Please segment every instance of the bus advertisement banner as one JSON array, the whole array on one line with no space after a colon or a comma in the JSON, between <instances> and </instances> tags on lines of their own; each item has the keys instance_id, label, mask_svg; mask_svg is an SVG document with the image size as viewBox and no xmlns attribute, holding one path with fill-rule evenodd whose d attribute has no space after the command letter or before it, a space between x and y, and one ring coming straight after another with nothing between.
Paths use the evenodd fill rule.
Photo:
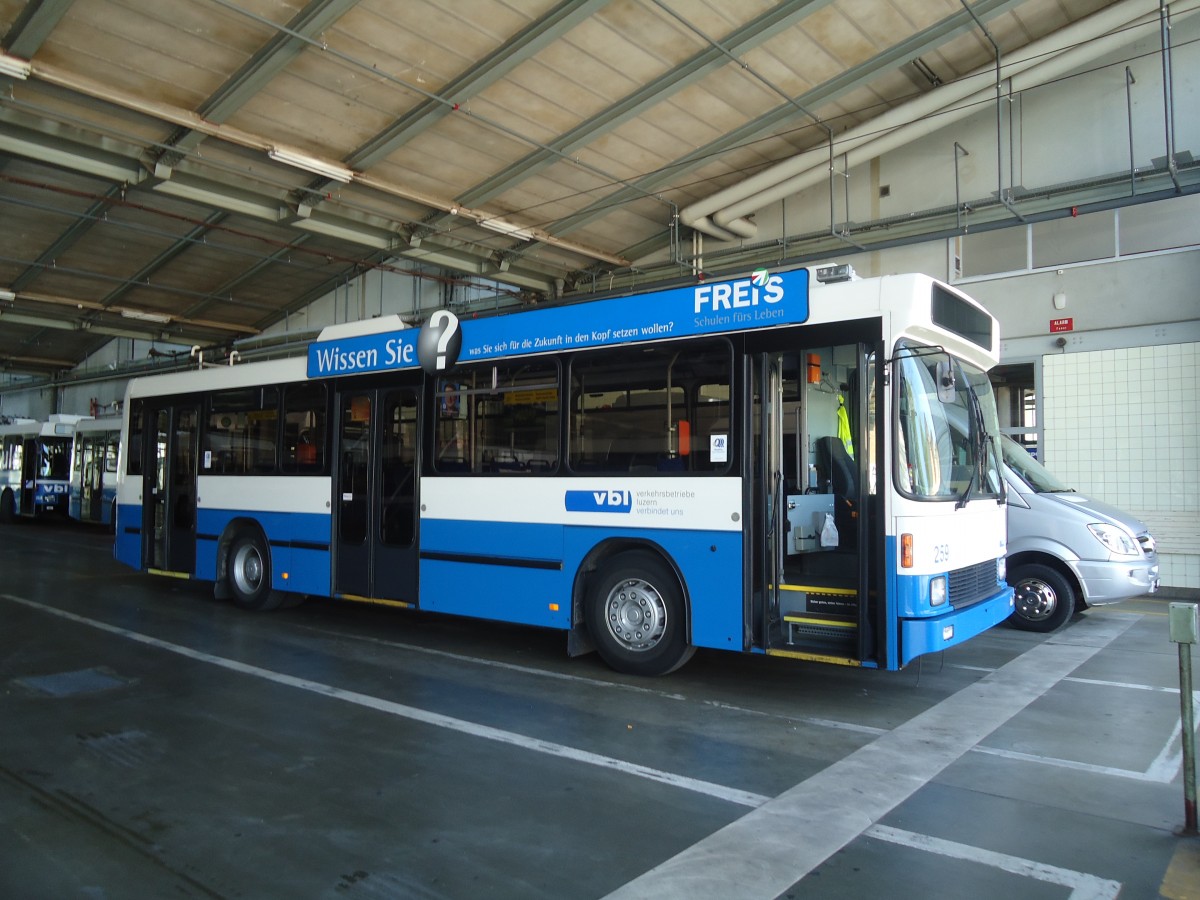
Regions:
<instances>
[{"instance_id":1,"label":"bus advertisement banner","mask_svg":"<svg viewBox=\"0 0 1200 900\"><path fill-rule=\"evenodd\" d=\"M745 279L706 283L613 299L600 304L587 302L462 321L453 316L440 322L439 338L448 338L451 330L461 328L461 346L456 361L472 362L513 356L589 348L625 343L752 330L758 328L802 324L809 316L809 271L800 269L773 274L761 268ZM411 369L419 366L418 343L422 328L408 329L314 342L309 348L307 372L309 378ZM454 365L454 358L445 359L445 369ZM448 346L449 340L437 340L440 347Z\"/></svg>"}]
</instances>

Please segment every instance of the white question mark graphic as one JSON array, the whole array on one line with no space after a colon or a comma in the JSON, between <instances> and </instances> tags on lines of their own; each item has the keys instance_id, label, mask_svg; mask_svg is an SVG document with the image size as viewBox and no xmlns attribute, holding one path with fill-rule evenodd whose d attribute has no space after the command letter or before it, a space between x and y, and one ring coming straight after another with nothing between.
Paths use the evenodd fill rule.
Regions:
<instances>
[{"instance_id":1,"label":"white question mark graphic","mask_svg":"<svg viewBox=\"0 0 1200 900\"><path fill-rule=\"evenodd\" d=\"M430 328L439 329L439 334L436 345L437 351L435 367L439 371L446 368L446 351L449 343L459 326L459 320L455 314L447 310L437 310L431 317L429 321Z\"/></svg>"}]
</instances>

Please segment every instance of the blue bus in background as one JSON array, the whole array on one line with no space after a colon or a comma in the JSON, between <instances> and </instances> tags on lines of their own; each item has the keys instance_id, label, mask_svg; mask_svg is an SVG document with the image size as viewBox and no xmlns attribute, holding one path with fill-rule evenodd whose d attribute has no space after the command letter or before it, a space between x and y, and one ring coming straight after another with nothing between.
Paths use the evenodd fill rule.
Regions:
<instances>
[{"instance_id":1,"label":"blue bus in background","mask_svg":"<svg viewBox=\"0 0 1200 900\"><path fill-rule=\"evenodd\" d=\"M127 387L118 471L116 558L136 569L213 582L216 594L250 610L273 609L286 592L432 611L562 630L572 655L594 649L616 670L647 675L670 673L700 648L776 655L888 670L962 642L1010 616L1013 592L1004 582L1005 512L995 400L986 373L999 359L998 327L986 310L956 289L920 274L858 280L842 266L811 280L808 270L755 271L742 278L470 319L439 309L418 329L393 316L327 327L302 357L135 378Z\"/></svg>"},{"instance_id":2,"label":"blue bus in background","mask_svg":"<svg viewBox=\"0 0 1200 900\"><path fill-rule=\"evenodd\" d=\"M0 522L10 522L20 517L30 518L47 515L67 515L70 485L70 474L75 424L84 417L54 413L44 422L28 419L16 419L0 425Z\"/></svg>"}]
</instances>

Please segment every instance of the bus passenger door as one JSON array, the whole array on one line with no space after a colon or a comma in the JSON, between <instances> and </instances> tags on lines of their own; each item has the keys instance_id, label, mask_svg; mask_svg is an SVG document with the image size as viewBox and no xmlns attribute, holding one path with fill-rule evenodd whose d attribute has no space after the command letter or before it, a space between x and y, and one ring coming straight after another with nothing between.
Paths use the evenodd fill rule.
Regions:
<instances>
[{"instance_id":1,"label":"bus passenger door","mask_svg":"<svg viewBox=\"0 0 1200 900\"><path fill-rule=\"evenodd\" d=\"M78 436L77 441L78 482L80 489L80 500L79 517L81 521L95 522L100 520L104 459L96 450L103 450L103 438L97 439L90 436Z\"/></svg>"},{"instance_id":2,"label":"bus passenger door","mask_svg":"<svg viewBox=\"0 0 1200 900\"><path fill-rule=\"evenodd\" d=\"M353 599L416 604L417 596L417 450L418 394L415 388L374 389L342 394L339 401L339 435L334 488L337 512L335 547L335 594Z\"/></svg>"},{"instance_id":3,"label":"bus passenger door","mask_svg":"<svg viewBox=\"0 0 1200 900\"><path fill-rule=\"evenodd\" d=\"M25 439L22 454L20 491L19 495L19 514L25 516L33 516L36 511L36 500L38 476L41 455L40 450L41 442L38 438Z\"/></svg>"},{"instance_id":4,"label":"bus passenger door","mask_svg":"<svg viewBox=\"0 0 1200 900\"><path fill-rule=\"evenodd\" d=\"M144 442L146 457L143 468L143 542L144 564L148 570L191 575L195 566L196 489L199 409L195 403L148 408L146 419L149 431Z\"/></svg>"},{"instance_id":5,"label":"bus passenger door","mask_svg":"<svg viewBox=\"0 0 1200 900\"><path fill-rule=\"evenodd\" d=\"M863 401L869 368L862 344L819 345L773 357L760 376L767 402L761 427L760 465L767 474L761 488L768 493L767 538L762 544L773 613L768 644L801 654L856 661L873 657L869 609L868 524L873 518L867 502L870 491L864 455L873 452L873 410Z\"/></svg>"}]
</instances>

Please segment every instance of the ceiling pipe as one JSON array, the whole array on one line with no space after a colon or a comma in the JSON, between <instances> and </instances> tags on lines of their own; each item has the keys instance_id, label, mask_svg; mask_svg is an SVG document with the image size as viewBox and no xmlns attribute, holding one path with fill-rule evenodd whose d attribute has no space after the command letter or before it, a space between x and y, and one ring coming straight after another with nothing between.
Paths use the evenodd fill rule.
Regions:
<instances>
[{"instance_id":1,"label":"ceiling pipe","mask_svg":"<svg viewBox=\"0 0 1200 900\"><path fill-rule=\"evenodd\" d=\"M1157 21L1157 4L1146 0L1123 0L1023 48L1006 64L1004 76L1014 80L1013 91L1056 77L1135 40L1124 31L1112 34L1113 30ZM994 82L979 88L979 79L995 73L991 64L845 132L838 140L848 166L859 164L933 132L975 112L974 101L986 101L994 91ZM743 217L821 181L828 176L827 147L815 147L681 210L682 223L724 241L731 235L747 239L757 234L757 226ZM1193 3L1188 10L1174 10L1176 20L1195 13L1200 6ZM1048 60L1039 62L1043 56L1059 54ZM1016 85L1016 77L1021 76L1022 86Z\"/></svg>"},{"instance_id":2,"label":"ceiling pipe","mask_svg":"<svg viewBox=\"0 0 1200 900\"><path fill-rule=\"evenodd\" d=\"M1135 8L1146 9L1146 0L1128 0L1065 29L1025 49L1022 56L1005 68L1011 91L1016 92L1053 80L1135 40L1127 32L1127 27L1153 24L1158 13L1144 13L1129 20L1124 17ZM990 85L963 96L959 91L952 107L930 109L938 90L912 102L916 108L903 117L908 122L886 134L878 135L879 130L888 126L888 114L848 132L852 148L843 153L847 166L857 165L921 138L974 113L976 105L988 102L993 91ZM736 227L730 222L820 182L827 174L820 165L810 164L805 171L720 209L712 217L715 224L732 232ZM1190 9L1175 13L1180 20L1200 9L1200 5L1193 4ZM1124 13L1115 19L1104 14L1115 8ZM1036 59L1057 50L1062 51L1040 63ZM981 77L989 72L988 66L972 74Z\"/></svg>"}]
</instances>

